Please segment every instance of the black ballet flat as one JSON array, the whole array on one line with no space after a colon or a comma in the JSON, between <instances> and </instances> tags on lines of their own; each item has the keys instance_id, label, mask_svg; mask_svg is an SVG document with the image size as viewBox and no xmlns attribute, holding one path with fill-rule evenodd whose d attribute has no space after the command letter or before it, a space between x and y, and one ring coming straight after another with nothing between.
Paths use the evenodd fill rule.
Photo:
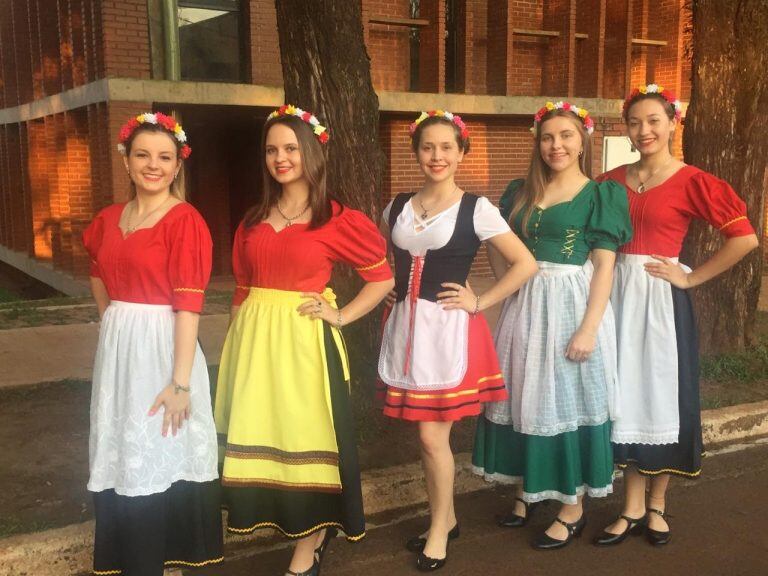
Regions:
<instances>
[{"instance_id":1,"label":"black ballet flat","mask_svg":"<svg viewBox=\"0 0 768 576\"><path fill-rule=\"evenodd\" d=\"M512 528L524 527L528 522L531 514L539 504L539 502L537 502L530 504L522 499L516 497L515 500L523 503L525 510L525 516L521 516L515 513L514 511L502 516L497 516L497 525L501 527Z\"/></svg>"},{"instance_id":2,"label":"black ballet flat","mask_svg":"<svg viewBox=\"0 0 768 576\"><path fill-rule=\"evenodd\" d=\"M416 566L419 571L424 572L429 572L438 570L444 567L447 561L447 546L446 549L446 557L439 559L432 558L427 556L422 552L418 553Z\"/></svg>"},{"instance_id":3,"label":"black ballet flat","mask_svg":"<svg viewBox=\"0 0 768 576\"><path fill-rule=\"evenodd\" d=\"M420 536L407 539L405 546L408 551L419 553L423 551L427 541L426 537ZM460 536L459 524L458 523L448 532L448 540L454 540Z\"/></svg>"},{"instance_id":4,"label":"black ballet flat","mask_svg":"<svg viewBox=\"0 0 768 576\"><path fill-rule=\"evenodd\" d=\"M622 514L620 518L625 520L627 523L625 530L618 534L611 533L604 530L601 534L594 538L593 543L597 546L606 546L617 545L624 541L628 535L638 536L642 534L646 525L646 520L645 516L638 519L634 519Z\"/></svg>"},{"instance_id":5,"label":"black ballet flat","mask_svg":"<svg viewBox=\"0 0 768 576\"><path fill-rule=\"evenodd\" d=\"M568 534L565 540L559 540L551 537L544 533L532 543L532 548L539 550L552 550L562 548L569 544L572 539L580 536L586 524L586 519L584 513L577 522L572 523L568 523L558 517L554 520L566 527Z\"/></svg>"},{"instance_id":6,"label":"black ballet flat","mask_svg":"<svg viewBox=\"0 0 768 576\"><path fill-rule=\"evenodd\" d=\"M320 576L322 561L325 553L331 540L337 536L338 532L337 528L333 527L326 528L324 537L320 545L314 550L315 562L317 566L317 571L315 576Z\"/></svg>"},{"instance_id":7,"label":"black ballet flat","mask_svg":"<svg viewBox=\"0 0 768 576\"><path fill-rule=\"evenodd\" d=\"M319 576L320 566L316 559L314 561L312 566L309 570L300 572L296 572L289 570L285 571L285 576Z\"/></svg>"},{"instance_id":8,"label":"black ballet flat","mask_svg":"<svg viewBox=\"0 0 768 576\"><path fill-rule=\"evenodd\" d=\"M668 544L671 539L671 530L663 531L659 531L646 527L646 534L648 542L655 546L662 546ZM657 509L649 508L647 512L650 513L655 513L665 520L670 516L663 511Z\"/></svg>"}]
</instances>

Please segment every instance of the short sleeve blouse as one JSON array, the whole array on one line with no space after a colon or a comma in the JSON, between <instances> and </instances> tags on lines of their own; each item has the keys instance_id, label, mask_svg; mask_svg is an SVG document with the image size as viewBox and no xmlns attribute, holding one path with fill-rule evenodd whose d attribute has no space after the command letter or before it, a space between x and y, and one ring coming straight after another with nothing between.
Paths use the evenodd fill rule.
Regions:
<instances>
[{"instance_id":1,"label":"short sleeve blouse","mask_svg":"<svg viewBox=\"0 0 768 576\"><path fill-rule=\"evenodd\" d=\"M386 258L386 242L375 225L364 213L333 202L334 214L329 222L316 229L310 229L308 223L294 224L277 231L266 221L247 227L242 222L236 232L233 249L233 269L237 285L232 305L239 305L246 298L251 287L271 288L280 290L321 292L329 282L334 264L340 262L351 265L366 282L390 280L392 273Z\"/></svg>"},{"instance_id":2,"label":"short sleeve blouse","mask_svg":"<svg viewBox=\"0 0 768 576\"><path fill-rule=\"evenodd\" d=\"M627 191L632 223L635 233L634 238L620 250L630 254L657 254L668 257L678 257L691 220L696 219L705 220L728 238L754 234L754 230L746 215L746 204L726 182L693 166L686 165L661 184L653 187L641 194L626 186L627 165L614 169L600 176L601 181L612 180L624 185Z\"/></svg>"},{"instance_id":3,"label":"short sleeve blouse","mask_svg":"<svg viewBox=\"0 0 768 576\"><path fill-rule=\"evenodd\" d=\"M210 277L212 258L212 241L207 225L196 209L186 202L173 207L151 228L139 229L124 238L119 222L125 203L108 206L99 213L83 234L84 245L91 258L90 276L101 278L111 300L153 304L171 305L176 310L201 312L204 301L204 292Z\"/></svg>"},{"instance_id":4,"label":"short sleeve blouse","mask_svg":"<svg viewBox=\"0 0 768 576\"><path fill-rule=\"evenodd\" d=\"M537 260L557 263L583 265L592 249L602 249L615 251L632 237L632 232L625 189L615 182L599 183L590 180L571 201L559 203L544 209L535 207L527 223L526 234L522 234L524 213L520 212L515 217L512 228L518 234ZM514 205L516 195L524 183L523 179L511 181L500 201L501 213L508 218Z\"/></svg>"}]
</instances>

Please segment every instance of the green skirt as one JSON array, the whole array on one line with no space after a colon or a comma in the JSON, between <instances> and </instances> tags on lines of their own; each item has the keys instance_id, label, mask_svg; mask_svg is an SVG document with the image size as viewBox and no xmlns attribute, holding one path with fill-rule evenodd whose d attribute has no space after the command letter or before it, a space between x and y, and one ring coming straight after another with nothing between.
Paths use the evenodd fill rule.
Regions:
<instances>
[{"instance_id":1,"label":"green skirt","mask_svg":"<svg viewBox=\"0 0 768 576\"><path fill-rule=\"evenodd\" d=\"M516 432L511 425L500 425L483 418L478 419L473 456L473 468L475 473L484 476L485 480L523 485L523 499L529 503L552 499L568 504L576 504L578 496L604 497L612 492L613 458L610 440L610 421L596 426L582 426L578 430L551 436L534 436Z\"/></svg>"}]
</instances>

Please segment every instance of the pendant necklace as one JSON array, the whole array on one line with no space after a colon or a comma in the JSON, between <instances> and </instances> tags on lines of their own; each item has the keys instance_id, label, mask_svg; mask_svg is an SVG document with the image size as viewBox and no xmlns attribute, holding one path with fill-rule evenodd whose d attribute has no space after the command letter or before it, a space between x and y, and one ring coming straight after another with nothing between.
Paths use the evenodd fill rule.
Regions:
<instances>
[{"instance_id":1,"label":"pendant necklace","mask_svg":"<svg viewBox=\"0 0 768 576\"><path fill-rule=\"evenodd\" d=\"M135 232L138 227L142 224L153 214L159 210L167 204L171 197L169 197L154 209L150 211L146 214L135 224L131 226L131 221L135 211L135 204L132 204L130 212L126 220L126 230L125 235L127 236Z\"/></svg>"},{"instance_id":2,"label":"pendant necklace","mask_svg":"<svg viewBox=\"0 0 768 576\"><path fill-rule=\"evenodd\" d=\"M645 181L641 180L638 166L635 169L639 184L637 188L637 192L641 194L647 190L647 185L653 178L656 174L668 166L674 158L670 156L670 159L661 166L659 166L651 171Z\"/></svg>"},{"instance_id":3,"label":"pendant necklace","mask_svg":"<svg viewBox=\"0 0 768 576\"><path fill-rule=\"evenodd\" d=\"M427 219L429 210L431 210L435 207L439 205L439 202L435 204L435 206L429 209L425 208L420 198L418 200L420 206L422 210L420 217L423 221ZM457 183L454 188L450 194L445 198L449 198L457 191L458 187Z\"/></svg>"},{"instance_id":4,"label":"pendant necklace","mask_svg":"<svg viewBox=\"0 0 768 576\"><path fill-rule=\"evenodd\" d=\"M296 220L300 218L306 213L309 208L309 203L307 203L302 211L298 214L294 216L290 217L286 216L281 209L279 205L279 200L276 204L277 211L280 215L285 221L285 227L288 227L292 225L294 220Z\"/></svg>"}]
</instances>

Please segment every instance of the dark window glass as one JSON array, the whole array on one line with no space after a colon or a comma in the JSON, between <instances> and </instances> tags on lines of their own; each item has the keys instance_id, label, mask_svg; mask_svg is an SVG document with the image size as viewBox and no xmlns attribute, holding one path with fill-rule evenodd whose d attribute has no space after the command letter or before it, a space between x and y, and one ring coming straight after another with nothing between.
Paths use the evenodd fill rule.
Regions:
<instances>
[{"instance_id":1,"label":"dark window glass","mask_svg":"<svg viewBox=\"0 0 768 576\"><path fill-rule=\"evenodd\" d=\"M178 16L180 45L181 77L185 80L208 80L238 82L242 80L242 68L239 0L178 0Z\"/></svg>"}]
</instances>

